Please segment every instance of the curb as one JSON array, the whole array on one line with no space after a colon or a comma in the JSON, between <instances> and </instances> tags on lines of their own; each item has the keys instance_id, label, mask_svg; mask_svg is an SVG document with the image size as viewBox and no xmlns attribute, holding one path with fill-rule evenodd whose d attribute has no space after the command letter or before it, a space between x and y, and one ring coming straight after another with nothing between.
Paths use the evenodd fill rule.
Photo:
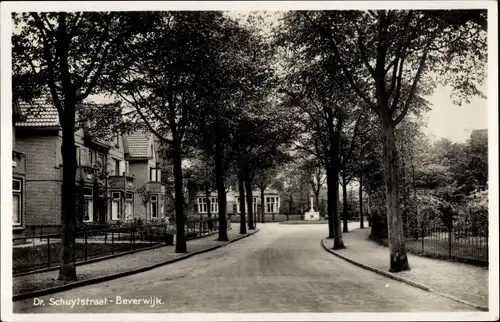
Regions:
<instances>
[{"instance_id":1,"label":"curb","mask_svg":"<svg viewBox=\"0 0 500 322\"><path fill-rule=\"evenodd\" d=\"M350 263L365 269L373 272L407 284L418 288L447 298L466 305L471 306L479 310L488 312L489 308L487 307L468 302L454 297L450 295L433 290L432 288L428 286L411 280L406 278L401 277L393 273L386 271L373 267L352 259L346 256L342 255L335 251L331 249L325 244L326 238L321 241L321 244L325 250L334 255Z\"/></svg>"},{"instance_id":2,"label":"curb","mask_svg":"<svg viewBox=\"0 0 500 322\"><path fill-rule=\"evenodd\" d=\"M13 302L59 292L83 286L94 284L111 280L147 271L169 264L189 258L193 256L211 251L220 248L237 241L250 236L260 231L257 229L243 236L239 236L221 245L212 246L212 247L184 255L163 262L129 271L92 278L58 286L35 291L17 294L12 297Z\"/></svg>"}]
</instances>

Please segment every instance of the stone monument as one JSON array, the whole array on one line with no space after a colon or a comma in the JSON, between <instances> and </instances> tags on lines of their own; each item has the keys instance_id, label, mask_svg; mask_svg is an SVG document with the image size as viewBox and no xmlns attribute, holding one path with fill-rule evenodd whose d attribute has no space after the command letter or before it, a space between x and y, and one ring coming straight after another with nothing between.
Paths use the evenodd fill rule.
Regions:
<instances>
[{"instance_id":1,"label":"stone monument","mask_svg":"<svg viewBox=\"0 0 500 322\"><path fill-rule=\"evenodd\" d=\"M315 211L314 210L313 202L314 200L314 196L315 195L311 194L310 199L311 208L310 209L308 212L305 212L304 219L305 220L313 221L316 220L320 221L320 216L319 212Z\"/></svg>"}]
</instances>

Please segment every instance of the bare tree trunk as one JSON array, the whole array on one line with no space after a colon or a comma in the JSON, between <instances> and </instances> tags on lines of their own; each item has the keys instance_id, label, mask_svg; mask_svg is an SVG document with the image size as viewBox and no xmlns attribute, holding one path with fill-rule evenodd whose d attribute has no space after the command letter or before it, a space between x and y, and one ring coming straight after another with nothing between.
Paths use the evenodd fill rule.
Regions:
<instances>
[{"instance_id":1,"label":"bare tree trunk","mask_svg":"<svg viewBox=\"0 0 500 322\"><path fill-rule=\"evenodd\" d=\"M265 223L265 209L264 205L265 199L264 195L265 191L265 187L263 181L260 185L260 190L261 208L261 222L264 223Z\"/></svg>"},{"instance_id":2,"label":"bare tree trunk","mask_svg":"<svg viewBox=\"0 0 500 322\"><path fill-rule=\"evenodd\" d=\"M239 197L240 215L240 234L246 234L247 232L246 223L245 202L245 194L244 183L243 174L241 169L239 169L238 176Z\"/></svg>"},{"instance_id":3,"label":"bare tree trunk","mask_svg":"<svg viewBox=\"0 0 500 322\"><path fill-rule=\"evenodd\" d=\"M346 233L348 232L348 209L347 190L347 183L346 176L344 171L342 171L342 185L343 205L343 210L342 214L343 224L343 232Z\"/></svg>"},{"instance_id":4,"label":"bare tree trunk","mask_svg":"<svg viewBox=\"0 0 500 322\"><path fill-rule=\"evenodd\" d=\"M371 207L370 194L368 193L366 194L367 200L367 208L368 220L368 224L371 228L372 224L372 211Z\"/></svg>"},{"instance_id":5,"label":"bare tree trunk","mask_svg":"<svg viewBox=\"0 0 500 322\"><path fill-rule=\"evenodd\" d=\"M76 225L76 202L75 198L76 190L76 183L75 181L77 164L76 159L75 136L75 104L67 99L65 105L63 127L63 141L61 149L63 164L62 201L62 216L61 220L63 229L61 239L62 249L61 254L59 274L58 279L68 281L77 279L74 261Z\"/></svg>"},{"instance_id":6,"label":"bare tree trunk","mask_svg":"<svg viewBox=\"0 0 500 322\"><path fill-rule=\"evenodd\" d=\"M360 174L359 179L359 206L360 224L360 228L363 229L364 227L364 222L363 203L363 198L362 181L362 177Z\"/></svg>"},{"instance_id":7,"label":"bare tree trunk","mask_svg":"<svg viewBox=\"0 0 500 322\"><path fill-rule=\"evenodd\" d=\"M333 187L335 183L334 182L332 172L331 174L332 170L329 165L326 170L327 176L327 207L328 225L328 229L329 233L328 238L333 238L335 237L334 230L334 216L336 204L335 200L337 199L335 195L334 187Z\"/></svg>"},{"instance_id":8,"label":"bare tree trunk","mask_svg":"<svg viewBox=\"0 0 500 322\"><path fill-rule=\"evenodd\" d=\"M253 204L252 183L249 177L250 176L246 176L245 184L246 192L246 198L248 210L248 229L253 230L255 229L254 221Z\"/></svg>"},{"instance_id":9,"label":"bare tree trunk","mask_svg":"<svg viewBox=\"0 0 500 322\"><path fill-rule=\"evenodd\" d=\"M329 137L330 145L332 148L332 152L329 157L330 161L333 189L333 199L335 203L333 210L334 212L334 220L333 224L334 228L334 242L333 249L341 249L346 248L343 242L342 234L341 223L339 212L339 158L340 136L342 125L342 120L339 116L336 131L334 131L333 122L333 116L331 116L329 127Z\"/></svg>"},{"instance_id":10,"label":"bare tree trunk","mask_svg":"<svg viewBox=\"0 0 500 322\"><path fill-rule=\"evenodd\" d=\"M219 234L218 241L228 241L227 227L226 212L227 202L225 186L224 179L223 156L223 150L222 143L220 139L220 134L216 132L221 131L216 128L215 157L215 170L216 182L218 197L218 206Z\"/></svg>"},{"instance_id":11,"label":"bare tree trunk","mask_svg":"<svg viewBox=\"0 0 500 322\"><path fill-rule=\"evenodd\" d=\"M172 146L173 148L173 164L174 178L175 200L176 224L176 242L175 253L183 253L187 252L187 247L186 243L184 227L185 223L184 204L183 183L182 164L181 143L179 138L174 138Z\"/></svg>"},{"instance_id":12,"label":"bare tree trunk","mask_svg":"<svg viewBox=\"0 0 500 322\"><path fill-rule=\"evenodd\" d=\"M390 115L381 115L382 119L382 136L384 156L385 183L386 195L387 219L390 254L390 272L398 272L410 269L405 244L401 211L398 168L397 155L394 129Z\"/></svg>"}]
</instances>

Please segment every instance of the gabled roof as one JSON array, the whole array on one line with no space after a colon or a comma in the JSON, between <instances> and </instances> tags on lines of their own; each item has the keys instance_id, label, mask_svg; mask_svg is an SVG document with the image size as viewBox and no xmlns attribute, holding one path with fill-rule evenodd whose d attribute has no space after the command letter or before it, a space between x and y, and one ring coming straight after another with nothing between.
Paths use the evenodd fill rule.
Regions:
<instances>
[{"instance_id":1,"label":"gabled roof","mask_svg":"<svg viewBox=\"0 0 500 322\"><path fill-rule=\"evenodd\" d=\"M124 135L125 151L128 152L128 158L137 159L147 159L152 157L151 151L150 147L153 143L151 139L151 133L140 130L138 131Z\"/></svg>"},{"instance_id":2,"label":"gabled roof","mask_svg":"<svg viewBox=\"0 0 500 322\"><path fill-rule=\"evenodd\" d=\"M59 118L57 109L53 106L48 104L43 104L37 105L36 110L30 108L30 105L26 104L19 104L19 109L23 119L16 122L15 125L18 127L59 127Z\"/></svg>"}]
</instances>

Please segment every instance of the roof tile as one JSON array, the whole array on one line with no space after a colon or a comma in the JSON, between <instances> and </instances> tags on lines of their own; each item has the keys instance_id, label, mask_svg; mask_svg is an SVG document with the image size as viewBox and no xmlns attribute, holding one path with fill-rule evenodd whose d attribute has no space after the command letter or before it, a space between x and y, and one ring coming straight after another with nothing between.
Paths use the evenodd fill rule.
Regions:
<instances>
[{"instance_id":1,"label":"roof tile","mask_svg":"<svg viewBox=\"0 0 500 322\"><path fill-rule=\"evenodd\" d=\"M59 126L59 118L57 110L54 106L45 104L43 105L38 105L34 108L30 108L31 106L27 104L20 104L19 106L23 119L20 121L16 122L15 126L22 127L48 127Z\"/></svg>"},{"instance_id":2,"label":"roof tile","mask_svg":"<svg viewBox=\"0 0 500 322\"><path fill-rule=\"evenodd\" d=\"M136 158L148 158L150 153L151 135L150 133L146 133L142 131L137 131L130 134L125 135L125 137L129 154L129 157Z\"/></svg>"}]
</instances>

